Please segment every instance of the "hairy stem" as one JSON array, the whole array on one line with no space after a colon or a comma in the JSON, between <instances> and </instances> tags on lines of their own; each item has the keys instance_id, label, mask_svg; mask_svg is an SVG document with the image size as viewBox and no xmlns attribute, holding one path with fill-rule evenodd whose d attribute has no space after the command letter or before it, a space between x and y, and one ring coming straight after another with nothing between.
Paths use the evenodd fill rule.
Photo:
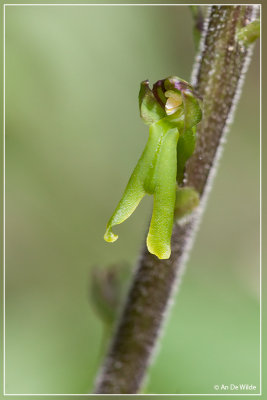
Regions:
<instances>
[{"instance_id":1,"label":"hairy stem","mask_svg":"<svg viewBox=\"0 0 267 400\"><path fill-rule=\"evenodd\" d=\"M201 213L212 178L216 169L216 161L221 153L222 143L240 93L241 86L250 57L251 49L241 46L236 39L236 33L238 29L253 20L257 10L256 6L212 6L209 11L202 40L201 47L193 73L193 84L203 99L203 105L204 117L198 129L198 139L195 153L189 160L186 167L185 183L198 191L201 197L202 204L196 212L192 214L185 224L174 223L172 239L172 253L169 260L159 260L144 248L118 325L109 350L97 380L95 393L110 394L136 394L140 389L153 354L166 313L169 304L182 273L185 261L192 243L194 234L199 223Z\"/></svg>"}]
</instances>

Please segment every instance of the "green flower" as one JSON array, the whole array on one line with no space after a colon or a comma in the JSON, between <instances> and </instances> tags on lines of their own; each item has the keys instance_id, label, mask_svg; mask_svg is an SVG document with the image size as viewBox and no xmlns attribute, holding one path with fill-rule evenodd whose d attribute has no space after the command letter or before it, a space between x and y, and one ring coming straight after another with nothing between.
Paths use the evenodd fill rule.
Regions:
<instances>
[{"instance_id":1,"label":"green flower","mask_svg":"<svg viewBox=\"0 0 267 400\"><path fill-rule=\"evenodd\" d=\"M119 237L112 232L112 228L126 220L134 211L146 193L154 196L153 212L147 239L147 246L149 251L161 259L169 259L171 252L170 245L176 199L177 182L181 183L186 162L193 152L195 145L195 125L201 120L202 114L199 99L196 95L191 85L177 77L169 77L154 84L153 89L149 89L149 82L145 81L141 83L139 95L140 116L149 127L149 137L145 148L130 178L123 195L108 223L104 238L108 242L114 242Z\"/></svg>"}]
</instances>

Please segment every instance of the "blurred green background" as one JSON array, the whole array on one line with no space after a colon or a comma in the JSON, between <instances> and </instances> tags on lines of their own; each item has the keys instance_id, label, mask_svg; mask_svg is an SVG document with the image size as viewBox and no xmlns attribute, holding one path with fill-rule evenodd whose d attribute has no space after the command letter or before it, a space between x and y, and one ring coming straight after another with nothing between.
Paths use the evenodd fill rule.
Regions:
<instances>
[{"instance_id":1,"label":"blurred green background","mask_svg":"<svg viewBox=\"0 0 267 400\"><path fill-rule=\"evenodd\" d=\"M146 198L131 218L118 228L120 239L112 245L104 242L103 237L106 223L119 199L131 172L145 144L148 132L139 117L137 99L140 81L148 78L152 82L173 74L189 81L194 57L191 14L187 7L33 7L6 7L6 393L86 393L91 391L103 349L103 326L90 301L90 271L94 265L104 266L122 260L134 266L142 245L151 208L151 198ZM144 391L148 393L215 393L214 384L249 383L259 387L259 80L259 45L257 45L245 83L241 101L225 147L224 153L198 236L159 350Z\"/></svg>"}]
</instances>

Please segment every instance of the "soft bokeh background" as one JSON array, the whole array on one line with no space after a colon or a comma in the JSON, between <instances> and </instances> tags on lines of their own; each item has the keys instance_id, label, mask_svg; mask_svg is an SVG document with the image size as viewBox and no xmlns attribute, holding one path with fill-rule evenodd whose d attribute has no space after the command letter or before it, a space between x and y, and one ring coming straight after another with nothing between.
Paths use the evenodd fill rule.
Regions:
<instances>
[{"instance_id":1,"label":"soft bokeh background","mask_svg":"<svg viewBox=\"0 0 267 400\"><path fill-rule=\"evenodd\" d=\"M137 97L140 81L149 78L151 82L173 74L189 80L194 56L191 14L186 6L174 7L7 7L6 13L6 393L86 393L91 391L103 349L104 325L91 304L89 289L90 271L94 265L104 266L122 260L134 266L141 248L151 208L151 199L146 198L131 218L118 228L120 239L112 245L104 242L103 235L106 223L146 142L147 130L139 118ZM157 356L144 391L148 393L214 393L214 384L249 383L259 387L259 67L259 46L256 47L235 120L231 128L219 170L203 221Z\"/></svg>"}]
</instances>

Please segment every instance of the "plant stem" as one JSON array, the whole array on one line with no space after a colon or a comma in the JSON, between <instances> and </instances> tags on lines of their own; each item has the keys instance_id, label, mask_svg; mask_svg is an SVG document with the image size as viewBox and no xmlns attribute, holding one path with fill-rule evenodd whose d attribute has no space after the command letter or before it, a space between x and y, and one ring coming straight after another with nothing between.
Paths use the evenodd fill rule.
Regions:
<instances>
[{"instance_id":1,"label":"plant stem","mask_svg":"<svg viewBox=\"0 0 267 400\"><path fill-rule=\"evenodd\" d=\"M189 160L186 167L185 184L194 188L198 191L201 197L201 205L196 212L192 213L185 224L174 223L172 239L172 253L169 260L159 260L144 248L118 325L109 350L97 380L95 393L110 394L133 394L139 391L143 382L163 324L167 310L184 268L185 261L193 241L193 237L200 220L201 213L204 207L212 178L217 167L216 161L221 153L223 140L239 96L244 76L250 59L251 47L247 48L239 44L236 39L236 33L238 29L253 20L257 11L256 6L212 6L209 11L205 26L200 50L193 73L193 84L199 94L203 99L203 119L198 128L198 139L195 153Z\"/></svg>"}]
</instances>

